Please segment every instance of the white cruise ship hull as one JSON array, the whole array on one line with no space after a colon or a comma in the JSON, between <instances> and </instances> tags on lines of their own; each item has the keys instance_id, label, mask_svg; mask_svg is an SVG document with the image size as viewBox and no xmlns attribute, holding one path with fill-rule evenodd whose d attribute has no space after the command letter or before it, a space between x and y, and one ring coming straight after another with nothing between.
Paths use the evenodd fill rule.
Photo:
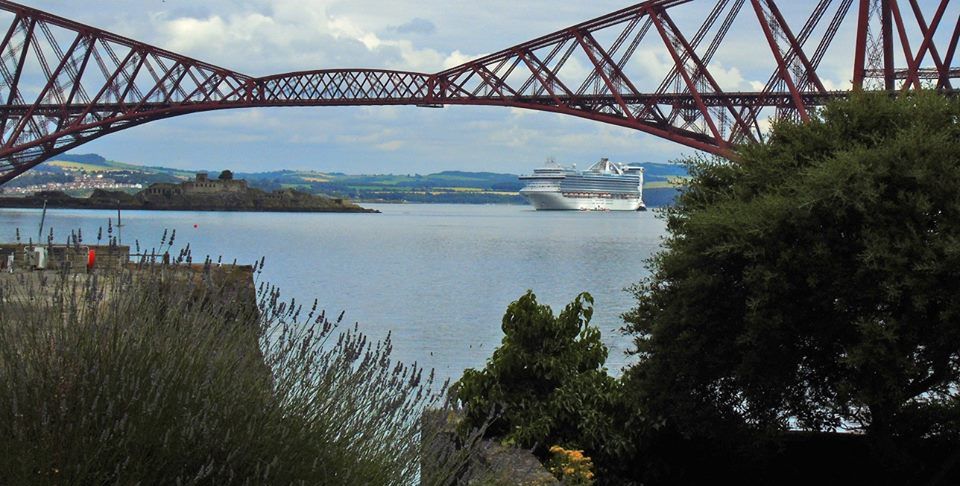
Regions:
<instances>
[{"instance_id":1,"label":"white cruise ship hull","mask_svg":"<svg viewBox=\"0 0 960 486\"><path fill-rule=\"evenodd\" d=\"M610 162L605 158L585 171L579 172L572 169L565 169L550 161L548 166L536 169L533 175L520 176L520 180L526 181L526 186L519 191L538 210L630 211L645 209L642 200L643 168L616 164Z\"/></svg>"},{"instance_id":2,"label":"white cruise ship hull","mask_svg":"<svg viewBox=\"0 0 960 486\"><path fill-rule=\"evenodd\" d=\"M635 197L615 198L596 195L566 195L557 191L531 191L521 190L520 193L533 205L536 210L572 210L595 211L637 211L644 207L640 196Z\"/></svg>"}]
</instances>

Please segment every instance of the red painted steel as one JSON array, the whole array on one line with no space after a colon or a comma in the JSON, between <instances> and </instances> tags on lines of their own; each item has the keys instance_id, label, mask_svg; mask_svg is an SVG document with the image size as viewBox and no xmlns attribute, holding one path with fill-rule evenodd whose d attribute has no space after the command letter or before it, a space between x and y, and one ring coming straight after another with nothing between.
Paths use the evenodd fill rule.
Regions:
<instances>
[{"instance_id":1,"label":"red painted steel","mask_svg":"<svg viewBox=\"0 0 960 486\"><path fill-rule=\"evenodd\" d=\"M333 69L254 77L213 65L6 0L0 0L0 19L10 19L0 44L0 161L0 185L51 157L108 134L160 119L212 110L255 107L370 105L412 105L430 107L450 105L506 106L564 114L637 130L700 150L734 159L739 142L763 140L768 117L809 120L817 106L850 93L827 85L820 66L828 54L853 58L851 89L881 89L896 93L928 86L954 96L960 71L953 63L960 38L960 19L951 19L950 0L816 0L782 11L774 0L649 0L433 74L375 69ZM731 43L726 34L735 28L752 36L750 57L766 56L773 68L765 85L752 91L722 86L717 73L735 66L721 65L716 54ZM666 75L648 88L640 81L652 75L638 68L641 56L667 60ZM702 18L692 36L686 35L676 19ZM845 25L857 31L854 43L834 41ZM802 24L788 17L805 8L810 12Z\"/></svg>"}]
</instances>

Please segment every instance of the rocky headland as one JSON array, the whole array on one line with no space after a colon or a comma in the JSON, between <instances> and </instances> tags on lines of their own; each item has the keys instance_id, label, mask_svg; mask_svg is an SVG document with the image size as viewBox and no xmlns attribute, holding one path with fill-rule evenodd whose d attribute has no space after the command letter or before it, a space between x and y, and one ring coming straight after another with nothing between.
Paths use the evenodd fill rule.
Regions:
<instances>
[{"instance_id":1,"label":"rocky headland","mask_svg":"<svg viewBox=\"0 0 960 486\"><path fill-rule=\"evenodd\" d=\"M178 184L162 183L154 184L135 195L119 191L95 190L88 198L77 198L60 191L43 191L27 197L0 197L0 208L39 208L45 205L50 208L77 209L173 210L208 211L293 212L343 212L376 213L380 211L364 208L343 199L318 196L291 189L268 192L248 187L245 180L234 180L230 171L223 171L217 179L211 179L204 173L198 174L195 180Z\"/></svg>"}]
</instances>

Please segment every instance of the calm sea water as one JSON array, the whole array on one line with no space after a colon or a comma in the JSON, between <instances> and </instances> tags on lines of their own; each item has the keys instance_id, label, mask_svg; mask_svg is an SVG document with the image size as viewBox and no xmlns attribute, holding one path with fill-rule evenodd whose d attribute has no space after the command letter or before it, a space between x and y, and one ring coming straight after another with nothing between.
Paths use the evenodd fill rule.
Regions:
<instances>
[{"instance_id":1,"label":"calm sea water","mask_svg":"<svg viewBox=\"0 0 960 486\"><path fill-rule=\"evenodd\" d=\"M285 296L309 303L316 297L330 316L346 310L346 321L359 323L362 330L378 340L392 331L395 358L435 368L440 376L457 378L465 367L482 367L502 338L500 322L507 305L530 288L557 313L581 291L589 291L597 301L593 324L598 325L610 350L608 369L615 375L629 361L623 352L630 347L630 339L617 332L623 323L619 316L633 305L633 296L624 290L647 274L643 262L657 250L665 225L651 212L535 212L529 206L425 205L371 205L383 214L323 214L124 211L123 243L139 241L142 248L157 247L164 229L176 230L178 248L189 242L197 262L207 255L249 264L265 255L267 264L261 279L281 287ZM82 228L85 241L94 242L99 227L105 230L112 211L50 210L47 215L47 228L54 228L57 243L66 241L71 229ZM16 228L35 239L41 211L0 209L0 241L13 241Z\"/></svg>"}]
</instances>

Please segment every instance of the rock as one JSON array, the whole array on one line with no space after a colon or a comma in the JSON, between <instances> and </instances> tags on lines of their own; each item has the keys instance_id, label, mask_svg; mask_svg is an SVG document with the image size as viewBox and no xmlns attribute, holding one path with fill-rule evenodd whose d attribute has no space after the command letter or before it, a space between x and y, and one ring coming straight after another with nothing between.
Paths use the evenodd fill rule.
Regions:
<instances>
[{"instance_id":1,"label":"rock","mask_svg":"<svg viewBox=\"0 0 960 486\"><path fill-rule=\"evenodd\" d=\"M476 476L469 479L466 484L480 486L537 486L560 485L559 481L545 469L533 453L527 450L504 446L492 441L484 441L481 447L481 451L478 457L479 461L472 466Z\"/></svg>"},{"instance_id":2,"label":"rock","mask_svg":"<svg viewBox=\"0 0 960 486\"><path fill-rule=\"evenodd\" d=\"M558 480L547 471L531 451L503 445L494 440L482 440L477 433L465 438L457 429L463 417L457 410L427 410L421 418L421 435L425 442L421 468L422 486L441 484L476 486L551 486L560 484Z\"/></svg>"}]
</instances>

